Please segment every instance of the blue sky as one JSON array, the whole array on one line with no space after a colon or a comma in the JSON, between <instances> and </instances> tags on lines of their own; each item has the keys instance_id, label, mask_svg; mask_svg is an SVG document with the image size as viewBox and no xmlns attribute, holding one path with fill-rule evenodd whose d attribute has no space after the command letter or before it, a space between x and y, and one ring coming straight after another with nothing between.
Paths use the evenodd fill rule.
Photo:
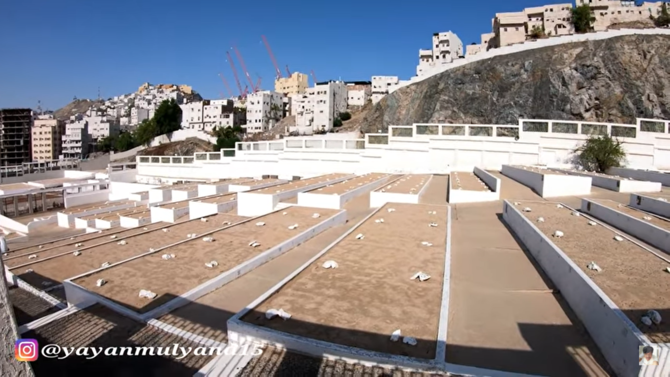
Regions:
<instances>
[{"instance_id":1,"label":"blue sky","mask_svg":"<svg viewBox=\"0 0 670 377\"><path fill-rule=\"evenodd\" d=\"M430 48L431 33L452 30L467 44L479 41L480 33L489 32L494 12L517 11L529 6L552 3L548 0L468 1L421 0L338 0L333 2L296 0L219 1L129 0L101 1L69 0L8 0L3 2L0 18L0 107L36 107L39 99L45 108L57 110L74 98L96 98L99 86L103 98L135 91L142 82L188 84L207 98L218 98L227 92L217 73L224 74L234 92L238 92L225 53L235 43L241 53L255 84L258 76L262 77L262 88L273 88L275 71L260 35L267 36L283 74L287 63L292 71L315 72L317 79L370 80L371 75L396 75L406 79L414 74L420 48ZM243 75L236 59L238 74Z\"/></svg>"}]
</instances>

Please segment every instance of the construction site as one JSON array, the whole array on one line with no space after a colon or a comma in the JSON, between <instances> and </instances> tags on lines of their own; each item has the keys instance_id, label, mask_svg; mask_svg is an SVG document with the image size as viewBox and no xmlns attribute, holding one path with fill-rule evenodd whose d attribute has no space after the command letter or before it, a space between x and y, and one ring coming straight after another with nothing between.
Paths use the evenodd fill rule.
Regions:
<instances>
[{"instance_id":1,"label":"construction site","mask_svg":"<svg viewBox=\"0 0 670 377\"><path fill-rule=\"evenodd\" d=\"M0 109L0 166L16 166L32 160L31 149L31 129L33 121L33 113L31 109Z\"/></svg>"}]
</instances>

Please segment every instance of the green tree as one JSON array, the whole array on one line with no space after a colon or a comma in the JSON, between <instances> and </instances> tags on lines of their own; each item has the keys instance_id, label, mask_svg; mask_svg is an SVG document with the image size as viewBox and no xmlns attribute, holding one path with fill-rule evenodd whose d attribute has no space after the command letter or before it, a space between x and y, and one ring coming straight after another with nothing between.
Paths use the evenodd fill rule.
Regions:
<instances>
[{"instance_id":1,"label":"green tree","mask_svg":"<svg viewBox=\"0 0 670 377\"><path fill-rule=\"evenodd\" d=\"M333 122L333 127L341 127L342 125L343 124L341 119L339 118L335 118L335 120Z\"/></svg>"},{"instance_id":2,"label":"green tree","mask_svg":"<svg viewBox=\"0 0 670 377\"><path fill-rule=\"evenodd\" d=\"M352 118L351 114L349 112L343 112L339 114L339 117L342 121L346 121Z\"/></svg>"},{"instance_id":3,"label":"green tree","mask_svg":"<svg viewBox=\"0 0 670 377\"><path fill-rule=\"evenodd\" d=\"M595 20L595 18L592 14L591 8L588 4L584 4L580 6L572 9L572 20L576 33L584 33L588 32L592 30L592 24Z\"/></svg>"},{"instance_id":4,"label":"green tree","mask_svg":"<svg viewBox=\"0 0 670 377\"><path fill-rule=\"evenodd\" d=\"M162 102L156 110L153 119L156 125L159 135L167 134L175 131L181 129L182 113L181 109L174 99L170 99Z\"/></svg>"},{"instance_id":5,"label":"green tree","mask_svg":"<svg viewBox=\"0 0 670 377\"><path fill-rule=\"evenodd\" d=\"M666 4L665 1L662 5L661 10L661 14L657 17L653 19L654 21L655 26L660 27L666 27L670 25L670 15Z\"/></svg>"},{"instance_id":6,"label":"green tree","mask_svg":"<svg viewBox=\"0 0 670 377\"><path fill-rule=\"evenodd\" d=\"M531 30L530 29L529 36L533 39L537 39L545 37L545 31L543 26L535 25L534 25Z\"/></svg>"},{"instance_id":7,"label":"green tree","mask_svg":"<svg viewBox=\"0 0 670 377\"><path fill-rule=\"evenodd\" d=\"M137 127L134 132L134 137L136 145L145 145L150 143L153 138L159 135L158 128L153 118L150 120L145 120L139 125Z\"/></svg>"},{"instance_id":8,"label":"green tree","mask_svg":"<svg viewBox=\"0 0 670 377\"><path fill-rule=\"evenodd\" d=\"M119 135L116 139L114 144L115 150L119 152L123 152L131 149L135 147L135 142L134 138L132 134L128 132L124 132Z\"/></svg>"},{"instance_id":9,"label":"green tree","mask_svg":"<svg viewBox=\"0 0 670 377\"><path fill-rule=\"evenodd\" d=\"M609 169L613 167L620 167L627 157L622 142L608 135L602 136L592 136L581 146L574 150L578 157L579 162L584 169L604 173Z\"/></svg>"},{"instance_id":10,"label":"green tree","mask_svg":"<svg viewBox=\"0 0 670 377\"><path fill-rule=\"evenodd\" d=\"M222 149L228 149L235 148L235 143L240 141L240 135L244 133L244 130L241 126L227 127L220 127L214 130L214 134L217 139L217 141L213 151L218 151Z\"/></svg>"},{"instance_id":11,"label":"green tree","mask_svg":"<svg viewBox=\"0 0 670 377\"><path fill-rule=\"evenodd\" d=\"M100 152L108 153L113 150L115 143L115 137L113 136L109 136L104 138L99 139L96 146L96 150Z\"/></svg>"}]
</instances>

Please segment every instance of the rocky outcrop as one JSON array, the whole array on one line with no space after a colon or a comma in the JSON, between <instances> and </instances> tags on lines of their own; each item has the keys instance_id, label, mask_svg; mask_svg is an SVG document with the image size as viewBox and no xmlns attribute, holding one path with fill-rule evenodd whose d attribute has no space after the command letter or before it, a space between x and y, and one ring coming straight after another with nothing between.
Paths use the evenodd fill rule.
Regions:
<instances>
[{"instance_id":1,"label":"rocky outcrop","mask_svg":"<svg viewBox=\"0 0 670 377\"><path fill-rule=\"evenodd\" d=\"M476 62L441 73L423 81L401 89L387 96L370 111L362 123L362 132L386 132L388 125L408 125L414 123L518 124L518 118L598 121L633 124L636 118L670 118L670 37L661 35L632 35L597 41L572 43L511 54Z\"/></svg>"}]
</instances>

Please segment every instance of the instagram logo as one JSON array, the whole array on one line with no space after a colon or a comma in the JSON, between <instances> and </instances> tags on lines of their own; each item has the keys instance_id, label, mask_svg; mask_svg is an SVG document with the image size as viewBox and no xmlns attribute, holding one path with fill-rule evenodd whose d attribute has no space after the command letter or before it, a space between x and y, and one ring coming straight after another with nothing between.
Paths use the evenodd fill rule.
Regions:
<instances>
[{"instance_id":1,"label":"instagram logo","mask_svg":"<svg viewBox=\"0 0 670 377\"><path fill-rule=\"evenodd\" d=\"M36 361L38 357L38 344L37 340L31 339L18 339L15 344L15 357L18 361L29 362Z\"/></svg>"}]
</instances>

